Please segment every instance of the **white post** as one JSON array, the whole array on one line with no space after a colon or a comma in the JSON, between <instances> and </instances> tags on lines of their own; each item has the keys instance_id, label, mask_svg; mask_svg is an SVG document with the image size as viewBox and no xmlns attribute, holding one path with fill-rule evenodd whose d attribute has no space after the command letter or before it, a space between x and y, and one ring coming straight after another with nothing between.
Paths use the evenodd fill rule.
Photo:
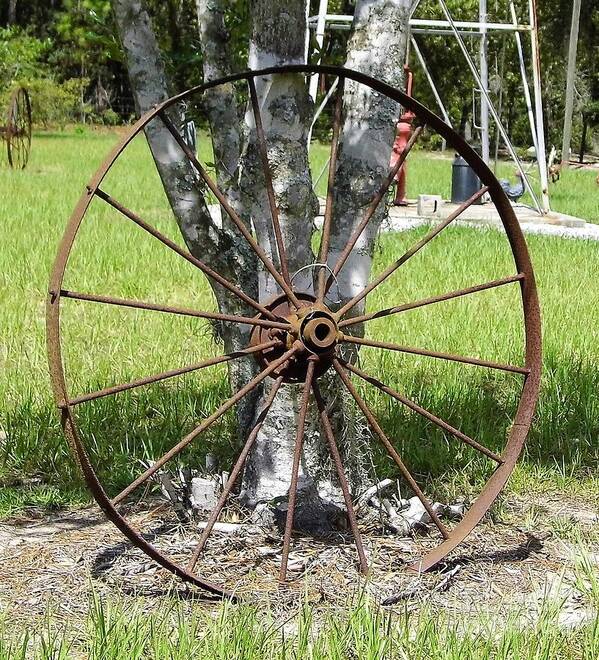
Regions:
<instances>
[{"instance_id":1,"label":"white post","mask_svg":"<svg viewBox=\"0 0 599 660\"><path fill-rule=\"evenodd\" d=\"M544 213L550 213L550 203L548 189L548 173L547 160L545 146L545 136L542 97L540 56L538 40L538 27L536 5L536 0L529 0L529 12L531 29L530 33L531 37L532 60L533 70L533 82L535 98L535 107L538 151L537 149L537 159L539 167L539 174L541 186L542 209Z\"/></svg>"},{"instance_id":2,"label":"white post","mask_svg":"<svg viewBox=\"0 0 599 660\"><path fill-rule=\"evenodd\" d=\"M316 122L322 113L328 102L334 93L337 88L339 81L338 76L333 82L327 93L314 114L310 127L310 134Z\"/></svg>"},{"instance_id":3,"label":"white post","mask_svg":"<svg viewBox=\"0 0 599 660\"><path fill-rule=\"evenodd\" d=\"M538 143L538 137L532 102L524 57L522 42L520 33L516 31L515 36L522 80L525 100L532 137L535 154L539 154ZM517 16L515 6L513 0L510 0L510 11L514 25L517 25Z\"/></svg>"},{"instance_id":4,"label":"white post","mask_svg":"<svg viewBox=\"0 0 599 660\"><path fill-rule=\"evenodd\" d=\"M566 93L566 100L564 122L562 151L561 166L567 168L569 165L571 150L571 137L574 97L575 78L578 40L581 5L581 0L574 0L570 35L568 61Z\"/></svg>"},{"instance_id":5,"label":"white post","mask_svg":"<svg viewBox=\"0 0 599 660\"><path fill-rule=\"evenodd\" d=\"M315 39L320 52L323 47L326 25L326 19L328 8L328 0L320 0L317 24L316 28ZM319 75L315 74L310 78L309 93L314 102L317 96ZM316 63L321 64L321 56L319 51L318 59Z\"/></svg>"},{"instance_id":6,"label":"white post","mask_svg":"<svg viewBox=\"0 0 599 660\"><path fill-rule=\"evenodd\" d=\"M444 120L451 127L452 123L446 108L444 105L439 93L433 80L425 60L414 37L412 35L411 40L412 46L429 84Z\"/></svg>"},{"instance_id":7,"label":"white post","mask_svg":"<svg viewBox=\"0 0 599 660\"><path fill-rule=\"evenodd\" d=\"M488 93L489 86L488 81L489 76L488 69L488 32L486 27L487 19L487 0L479 0L479 20L481 24L481 35L479 47L480 67L480 76L484 91ZM480 100L481 104L481 153L483 161L489 165L490 157L489 108L487 101L487 95L481 90Z\"/></svg>"}]
</instances>

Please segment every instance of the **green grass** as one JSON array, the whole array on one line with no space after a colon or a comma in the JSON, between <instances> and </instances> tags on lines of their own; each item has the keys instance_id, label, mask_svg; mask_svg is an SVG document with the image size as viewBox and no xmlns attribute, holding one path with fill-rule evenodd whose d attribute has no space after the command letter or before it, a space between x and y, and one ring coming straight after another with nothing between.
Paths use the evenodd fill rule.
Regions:
<instances>
[{"instance_id":1,"label":"green grass","mask_svg":"<svg viewBox=\"0 0 599 660\"><path fill-rule=\"evenodd\" d=\"M324 611L308 604L279 617L246 604L236 605L225 603L216 611L196 603L167 596L148 602L127 597L104 599L92 592L87 613L83 618L62 615L60 604L48 608L45 619L41 624L15 628L8 618L0 619L0 660L61 660L69 658L87 658L91 660L173 660L192 658L207 660L284 660L290 658L310 660L344 660L348 658L372 660L595 660L599 655L599 619L572 629L558 625L563 603L558 599L546 597L533 624L522 626L522 612L515 611L500 619L480 613L475 617L452 617L447 613L437 612L425 604L416 609L412 607L384 610L360 594L341 611L331 608ZM599 583L592 564L582 557L576 568L575 585L587 603L599 607Z\"/></svg>"},{"instance_id":2,"label":"green grass","mask_svg":"<svg viewBox=\"0 0 599 660\"><path fill-rule=\"evenodd\" d=\"M62 434L49 388L44 331L44 307L49 273L59 239L82 188L117 137L113 133L86 131L36 135L30 166L24 173L0 169L0 213L5 229L0 255L0 431L0 483L5 485L0 515L40 501L62 502L62 497L81 498L80 482ZM593 329L599 326L596 287L599 276L599 244L533 236L528 241L538 277L544 323L545 351L543 390L538 414L524 458L510 485L514 490L554 489L597 494L599 351ZM79 393L193 362L217 353L209 324L199 320L70 301L63 302L64 351L71 394ZM110 491L120 489L140 468L131 458L158 456L227 396L226 368L218 367L165 384L159 384L82 406L78 412L85 439ZM96 200L77 240L65 282L67 288L204 308L214 307L208 286L195 269ZM368 349L363 352L363 366L489 447L501 448L514 410L520 378L418 357L384 354ZM516 363L522 360L521 318L515 288L506 288L372 322L372 336L411 345ZM380 289L369 305L385 307L514 273L512 258L500 233L456 228L445 231ZM416 474L429 476L429 486L441 495L446 491L468 495L488 476L489 465L470 451L369 390L368 395L387 430L391 431ZM143 142L136 141L103 187L175 240L180 240ZM217 453L226 469L237 448L231 415L182 458L199 462L207 451ZM410 170L411 185L436 186L441 193L448 184L447 162L419 151ZM379 270L427 230L422 228L394 236L382 236L374 267ZM39 476L43 485L18 489L20 482ZM314 170L324 155L323 148L315 150ZM209 156L205 140L201 143L202 155Z\"/></svg>"}]
</instances>

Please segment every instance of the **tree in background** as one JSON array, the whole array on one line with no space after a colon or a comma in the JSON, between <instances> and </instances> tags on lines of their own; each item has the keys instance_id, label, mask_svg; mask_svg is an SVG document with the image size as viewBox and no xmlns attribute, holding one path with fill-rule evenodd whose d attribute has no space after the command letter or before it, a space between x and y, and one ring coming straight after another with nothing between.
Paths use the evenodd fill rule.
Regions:
<instances>
[{"instance_id":1,"label":"tree in background","mask_svg":"<svg viewBox=\"0 0 599 660\"><path fill-rule=\"evenodd\" d=\"M25 85L30 89L33 106L34 122L43 125L63 124L76 121L92 121L100 123L117 123L129 118L134 110L122 61L122 52L115 32L109 0L56 0L50 3L33 1L16 3L6 21L8 27L0 30L0 90L6 95L15 84Z\"/></svg>"},{"instance_id":2,"label":"tree in background","mask_svg":"<svg viewBox=\"0 0 599 660\"><path fill-rule=\"evenodd\" d=\"M313 110L305 77L296 74L255 79L263 119L282 230L291 274L315 260L310 241L317 208L308 162L308 136ZM340 141L329 259L333 264L387 173L399 108L397 104L347 80L343 97L344 119ZM164 126L151 125L146 135L168 198L188 248L249 295L263 302L277 291L271 275L260 269L241 235L225 221L221 230L215 225L188 162ZM271 234L270 213L251 107L240 106L233 86L221 86L205 95L218 181L269 257L277 263ZM346 65L401 87L407 43L407 21L411 0L358 1L346 56ZM297 390L293 385L283 387L257 440L246 467L242 489L247 505L264 513L263 503L287 496L296 431ZM138 112L142 113L169 96L171 84L145 0L112 0ZM304 0L253 0L250 4L250 27L247 66L252 69L305 62L305 34L306 6ZM297 526L306 529L330 528L337 520L342 499L330 479L331 470L319 450L320 441L308 433L296 520ZM227 4L222 0L196 0L205 82L225 76L233 69L236 55L228 26ZM364 287L369 279L374 240L385 211L380 208L359 249L353 254L340 274L340 298L347 300ZM364 453L358 449L359 433L351 433L353 412L346 401L339 400L335 417L345 427L343 448L355 488L365 478ZM248 345L248 331L233 324L221 330L226 352ZM241 433L247 432L260 407L264 393L242 405L238 414ZM213 289L220 311L227 313L251 313L216 284ZM231 389L236 390L255 374L253 364L232 365L230 373ZM303 281L296 280L298 290L311 287L311 275L305 273Z\"/></svg>"},{"instance_id":3,"label":"tree in background","mask_svg":"<svg viewBox=\"0 0 599 660\"><path fill-rule=\"evenodd\" d=\"M85 116L86 120L103 121L99 116L97 99L105 88L113 109L122 121L128 121L133 111L133 100L123 64L123 57L108 8L111 0L5 0L0 6L0 26L13 27L43 41L50 37L54 46L42 59L43 65L48 65L51 79L58 83L78 79L84 90L84 104L79 97L75 119ZM174 90L181 91L201 82L203 77L202 52L198 31L195 0L146 0L146 5L163 58L166 71ZM560 145L563 120L567 45L572 6L568 0L546 0L537 3L539 16L541 56L548 143ZM512 140L520 147L530 147L530 134L520 79L516 49L512 35L491 34L490 41L491 92L497 105L500 89L503 93L502 119ZM472 89L473 82L453 37L425 37L418 40L455 126L462 129L471 121L472 101L470 94L464 95L464 89ZM587 109L599 99L599 0L587 0L580 32L579 61L573 134L574 145L580 142L585 123L592 126L594 114ZM247 60L251 24L248 0L228 0L222 8L228 35L227 45L235 70L242 70ZM344 64L348 34L344 31L327 31L322 52L325 63ZM478 0L445 0L456 19L474 19L478 14ZM424 104L434 108L435 101L418 66L414 65L416 81L415 93ZM488 2L489 21L510 21L508 0ZM421 0L417 15L443 19L438 0ZM353 14L355 3L351 0L329 0L329 13ZM515 0L518 17L525 18L528 14L528 0ZM311 0L310 14L316 13L319 1ZM473 39L469 45L476 56L477 44ZM530 52L525 55L530 63Z\"/></svg>"}]
</instances>

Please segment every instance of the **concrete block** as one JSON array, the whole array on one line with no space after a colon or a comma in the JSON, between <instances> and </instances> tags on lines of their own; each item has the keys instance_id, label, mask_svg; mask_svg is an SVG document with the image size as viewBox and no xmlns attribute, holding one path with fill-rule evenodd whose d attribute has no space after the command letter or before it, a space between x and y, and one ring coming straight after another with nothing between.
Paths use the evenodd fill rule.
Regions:
<instances>
[{"instance_id":1,"label":"concrete block","mask_svg":"<svg viewBox=\"0 0 599 660\"><path fill-rule=\"evenodd\" d=\"M418 216L439 216L442 204L442 198L438 195L420 194L418 197Z\"/></svg>"},{"instance_id":2,"label":"concrete block","mask_svg":"<svg viewBox=\"0 0 599 660\"><path fill-rule=\"evenodd\" d=\"M217 495L218 485L216 480L199 477L194 477L191 482L191 495L190 499L193 508L201 510L209 510L213 509L217 502L218 497Z\"/></svg>"}]
</instances>

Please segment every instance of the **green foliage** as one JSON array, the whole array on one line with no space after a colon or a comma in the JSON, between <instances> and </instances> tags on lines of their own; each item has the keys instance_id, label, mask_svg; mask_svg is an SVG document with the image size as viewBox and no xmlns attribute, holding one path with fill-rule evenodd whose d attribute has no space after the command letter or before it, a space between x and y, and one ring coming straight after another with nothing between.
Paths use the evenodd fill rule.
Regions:
<instances>
[{"instance_id":1,"label":"green foliage","mask_svg":"<svg viewBox=\"0 0 599 660\"><path fill-rule=\"evenodd\" d=\"M122 53L113 24L110 0L62 0L51 14L35 13L38 18L45 16L46 23L25 23L26 27L15 27L0 30L0 97L3 102L13 85L18 84L27 86L31 92L34 122L45 127L65 124L76 121L92 121L112 125L120 122L119 113L110 106L111 85L122 87L125 74L122 64ZM131 112L131 105L120 103L123 110L121 117L127 117Z\"/></svg>"},{"instance_id":2,"label":"green foliage","mask_svg":"<svg viewBox=\"0 0 599 660\"><path fill-rule=\"evenodd\" d=\"M565 607L556 597L547 595L539 605L539 613L531 620L530 613L513 609L495 619L482 611L473 611L463 616L436 611L429 605L412 603L404 609L384 609L364 596L355 597L343 608L320 608L307 604L277 617L273 611L246 604L235 605L227 602L211 607L188 597L187 603L174 594L135 601L130 595L108 598L92 591L86 614L71 612L65 619L62 609L48 608L44 621L38 625L11 626L8 618L0 621L0 660L60 660L70 658L88 658L92 660L186 660L191 657L206 660L344 660L352 658L367 660L595 660L599 653L599 620L572 628L560 624L560 615ZM590 581L596 582L589 564L575 569L582 591ZM584 599L597 606L596 594Z\"/></svg>"},{"instance_id":3,"label":"green foliage","mask_svg":"<svg viewBox=\"0 0 599 660\"><path fill-rule=\"evenodd\" d=\"M3 89L17 82L40 78L48 75L48 68L44 60L53 47L50 39L40 39L28 34L18 27L10 28L0 28L0 89Z\"/></svg>"},{"instance_id":4,"label":"green foliage","mask_svg":"<svg viewBox=\"0 0 599 660\"><path fill-rule=\"evenodd\" d=\"M65 125L81 118L86 109L81 100L84 90L90 85L87 78L57 79L49 60L50 55L54 52L54 44L50 38L42 39L34 37L17 27L7 29L0 29L0 108L6 108L12 91L16 86L24 86L28 89L32 105L33 122L44 127Z\"/></svg>"},{"instance_id":5,"label":"green foliage","mask_svg":"<svg viewBox=\"0 0 599 660\"><path fill-rule=\"evenodd\" d=\"M95 72L108 61L122 61L122 53L112 21L112 12L110 0L62 0L62 8L56 12L52 27L55 35L57 49L50 60L61 68L85 75Z\"/></svg>"},{"instance_id":6,"label":"green foliage","mask_svg":"<svg viewBox=\"0 0 599 660\"><path fill-rule=\"evenodd\" d=\"M80 101L82 92L90 82L86 79L73 78L60 83L48 78L26 81L25 84L29 90L32 104L33 120L35 124L45 127L64 126L69 123L80 119L82 107Z\"/></svg>"},{"instance_id":7,"label":"green foliage","mask_svg":"<svg viewBox=\"0 0 599 660\"><path fill-rule=\"evenodd\" d=\"M106 106L99 107L93 99L95 89L107 90L111 109L126 121L133 111L130 89L123 63L123 55L112 17L110 0L57 0L49 5L41 0L20 1L17 6L18 38L11 39L9 52L0 44L0 88L4 86L1 70L22 71L9 77L47 77L59 83L72 78L87 79L89 86L77 114L79 118L110 124L115 119L113 115L103 116ZM202 81L202 60L194 0L146 0L171 81L172 92L178 92ZM571 4L562 0L538 2L543 90L549 144L561 145L566 70L565 49L569 36ZM455 39L450 36L416 36L454 125L459 129L472 120L472 90L474 82ZM497 107L501 90L503 97L502 119L516 145L525 148L532 145L514 40L511 34L491 32L489 39L491 95ZM588 110L599 97L599 0L590 0L585 5L581 23L573 138L573 144L578 145L581 137L583 114L593 128L597 114ZM226 4L225 16L233 57L232 70L241 70L247 67L248 40L251 30L251 3L246 0L232 0ZM327 30L322 51L323 62L343 65L349 31ZM454 19L473 20L478 16L478 0L446 0ZM436 101L415 58L411 57L415 77L415 95L429 107L436 108ZM489 2L489 20L493 22L511 22L507 0ZM436 0L422 0L415 17L440 19L444 17ZM328 13L345 14L353 12L355 1L331 0ZM528 1L519 0L515 3L519 21L528 22ZM478 39L465 39L475 61L478 56ZM530 73L531 53L524 34L525 59ZM318 11L318 0L310 0L310 14ZM326 136L317 123L316 134L325 140Z\"/></svg>"}]
</instances>

